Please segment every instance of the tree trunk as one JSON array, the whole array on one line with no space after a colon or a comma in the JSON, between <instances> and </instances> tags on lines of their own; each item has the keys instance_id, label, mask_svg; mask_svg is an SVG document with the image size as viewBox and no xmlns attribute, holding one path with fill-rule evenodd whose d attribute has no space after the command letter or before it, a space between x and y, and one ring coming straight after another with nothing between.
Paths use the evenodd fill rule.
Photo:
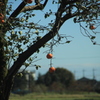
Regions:
<instances>
[{"instance_id":1,"label":"tree trunk","mask_svg":"<svg viewBox=\"0 0 100 100\"><path fill-rule=\"evenodd\" d=\"M5 37L5 33L3 31L3 27L4 23L0 23L0 100L5 100L4 91L3 93L4 85L3 87L4 81L5 76L6 77L7 73L6 60L7 62L5 54L4 49L6 42ZM0 7L0 12L3 16L4 15L3 21L4 19L5 21L6 9L6 5L8 0L0 0L0 4L1 2L2 4Z\"/></svg>"},{"instance_id":2,"label":"tree trunk","mask_svg":"<svg viewBox=\"0 0 100 100\"><path fill-rule=\"evenodd\" d=\"M4 51L4 46L6 41L5 38L4 40L5 36L6 29L4 33L3 31L3 28L1 28L0 33L0 100L8 100L9 98L11 88L13 83L13 79L16 74L24 62L34 53L40 48L47 42L55 36L58 32L58 31L64 22L68 19L72 17L74 17L67 14L65 17L64 16L61 20L62 13L64 12L62 12L65 5L61 5L59 8L57 14L56 12L56 17L55 24L50 32L47 33L49 34L47 34L41 39L34 44L24 52L23 53L19 55L18 59L14 62L13 66L9 69L8 73L7 75L6 60L7 62L6 57ZM10 18L12 17L16 17L25 5L23 1L21 4L21 7L19 4L19 6L10 17ZM7 13L5 12L6 10L6 6L7 0L2 0L5 5L2 11L1 9L0 12L1 13L5 15Z\"/></svg>"}]
</instances>

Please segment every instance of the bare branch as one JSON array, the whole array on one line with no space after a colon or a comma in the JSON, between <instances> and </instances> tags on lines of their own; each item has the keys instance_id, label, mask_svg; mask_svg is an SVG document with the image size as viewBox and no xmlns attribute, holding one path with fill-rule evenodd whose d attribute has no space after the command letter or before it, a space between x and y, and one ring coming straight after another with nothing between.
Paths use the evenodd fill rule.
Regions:
<instances>
[{"instance_id":1,"label":"bare branch","mask_svg":"<svg viewBox=\"0 0 100 100\"><path fill-rule=\"evenodd\" d=\"M36 5L40 3L40 0L34 0L36 4Z\"/></svg>"},{"instance_id":2,"label":"bare branch","mask_svg":"<svg viewBox=\"0 0 100 100\"><path fill-rule=\"evenodd\" d=\"M36 4L38 5L28 6L24 7L21 11L20 13L23 12L33 10L41 10L43 8L42 5L43 4Z\"/></svg>"},{"instance_id":3,"label":"bare branch","mask_svg":"<svg viewBox=\"0 0 100 100\"><path fill-rule=\"evenodd\" d=\"M29 6L24 7L21 11L22 12L33 10L40 10L44 9L44 8L46 5L48 1L49 0L45 0L44 4L39 4L41 3L37 0L35 0L36 4L37 5ZM37 1L39 2L36 2Z\"/></svg>"},{"instance_id":4,"label":"bare branch","mask_svg":"<svg viewBox=\"0 0 100 100\"><path fill-rule=\"evenodd\" d=\"M8 19L9 20L11 18L15 18L20 12L27 3L24 1L17 7L17 8L10 16Z\"/></svg>"},{"instance_id":5,"label":"bare branch","mask_svg":"<svg viewBox=\"0 0 100 100\"><path fill-rule=\"evenodd\" d=\"M55 36L58 32L58 31L64 22L64 20L62 24L60 18L61 20L61 16L63 12L63 10L65 6L63 6L61 5L58 10L56 16L55 24L51 30L52 31L47 32L49 33L47 34L42 38L39 40L34 44L26 50L26 51L19 55L19 58L17 60L9 70L8 74L6 78L9 79L9 77L11 77L15 75L22 65L24 61L25 62L27 58L28 58L41 47L47 42Z\"/></svg>"}]
</instances>

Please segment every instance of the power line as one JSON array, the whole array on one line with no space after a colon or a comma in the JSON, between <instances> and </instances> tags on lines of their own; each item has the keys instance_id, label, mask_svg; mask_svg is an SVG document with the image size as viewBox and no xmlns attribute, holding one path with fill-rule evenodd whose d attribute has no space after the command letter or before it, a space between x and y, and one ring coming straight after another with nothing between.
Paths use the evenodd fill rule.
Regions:
<instances>
[{"instance_id":1,"label":"power line","mask_svg":"<svg viewBox=\"0 0 100 100\"><path fill-rule=\"evenodd\" d=\"M97 73L97 75L95 72L99 71L93 68L91 71L92 72L91 76L90 73L88 72L91 72L83 69L82 72L83 75L79 76L82 77L91 77L93 79L97 79L100 75L100 74ZM74 72L73 72L76 80L77 78L78 80L79 75L76 75L76 72L78 71L74 70ZM84 72L88 71L86 72L89 73L89 75L88 75Z\"/></svg>"},{"instance_id":2,"label":"power line","mask_svg":"<svg viewBox=\"0 0 100 100\"><path fill-rule=\"evenodd\" d=\"M55 58L54 56L54 59L61 59L59 60L64 59L62 60L67 59L86 59L91 58L92 59L96 58L100 58L100 56L92 56L90 57L77 57L73 58L75 57L69 58L71 57L67 58Z\"/></svg>"}]
</instances>

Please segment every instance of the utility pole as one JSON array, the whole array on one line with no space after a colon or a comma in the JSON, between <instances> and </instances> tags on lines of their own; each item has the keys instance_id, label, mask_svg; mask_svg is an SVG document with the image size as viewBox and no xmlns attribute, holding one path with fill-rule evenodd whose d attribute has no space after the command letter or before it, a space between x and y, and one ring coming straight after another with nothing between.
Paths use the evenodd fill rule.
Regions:
<instances>
[{"instance_id":1,"label":"utility pole","mask_svg":"<svg viewBox=\"0 0 100 100\"><path fill-rule=\"evenodd\" d=\"M76 80L76 71L74 69L74 76Z\"/></svg>"},{"instance_id":2,"label":"utility pole","mask_svg":"<svg viewBox=\"0 0 100 100\"><path fill-rule=\"evenodd\" d=\"M83 68L83 77L85 77L85 70Z\"/></svg>"},{"instance_id":3,"label":"utility pole","mask_svg":"<svg viewBox=\"0 0 100 100\"><path fill-rule=\"evenodd\" d=\"M95 78L95 69L93 69L93 81Z\"/></svg>"}]
</instances>

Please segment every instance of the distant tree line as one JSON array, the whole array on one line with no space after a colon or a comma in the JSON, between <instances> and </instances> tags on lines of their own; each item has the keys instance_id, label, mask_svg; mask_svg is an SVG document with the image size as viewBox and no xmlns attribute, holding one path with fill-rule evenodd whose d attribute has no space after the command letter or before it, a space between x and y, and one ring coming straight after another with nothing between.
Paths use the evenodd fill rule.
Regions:
<instances>
[{"instance_id":1,"label":"distant tree line","mask_svg":"<svg viewBox=\"0 0 100 100\"><path fill-rule=\"evenodd\" d=\"M22 71L24 72L18 72L14 79L14 83L12 88L12 92L15 93L20 94L20 93L24 94L26 90L26 92L31 92L33 88L35 83L34 76L34 72Z\"/></svg>"},{"instance_id":2,"label":"distant tree line","mask_svg":"<svg viewBox=\"0 0 100 100\"><path fill-rule=\"evenodd\" d=\"M52 92L63 93L68 92L66 93L71 92L73 92L78 91L76 92L82 91L93 92L94 90L94 85L95 85L97 81L95 80L91 80L84 77L81 79L76 81L74 77L73 73L68 70L64 68L56 68L56 71L52 73L48 72L50 71L47 72L43 75L42 76L39 72L37 79L35 80L32 73L28 73L25 71L22 73L18 73L16 77L15 76L14 84L12 89L13 93L22 93L29 92L27 93L32 92L39 92L37 93L43 92L41 93Z\"/></svg>"}]
</instances>

